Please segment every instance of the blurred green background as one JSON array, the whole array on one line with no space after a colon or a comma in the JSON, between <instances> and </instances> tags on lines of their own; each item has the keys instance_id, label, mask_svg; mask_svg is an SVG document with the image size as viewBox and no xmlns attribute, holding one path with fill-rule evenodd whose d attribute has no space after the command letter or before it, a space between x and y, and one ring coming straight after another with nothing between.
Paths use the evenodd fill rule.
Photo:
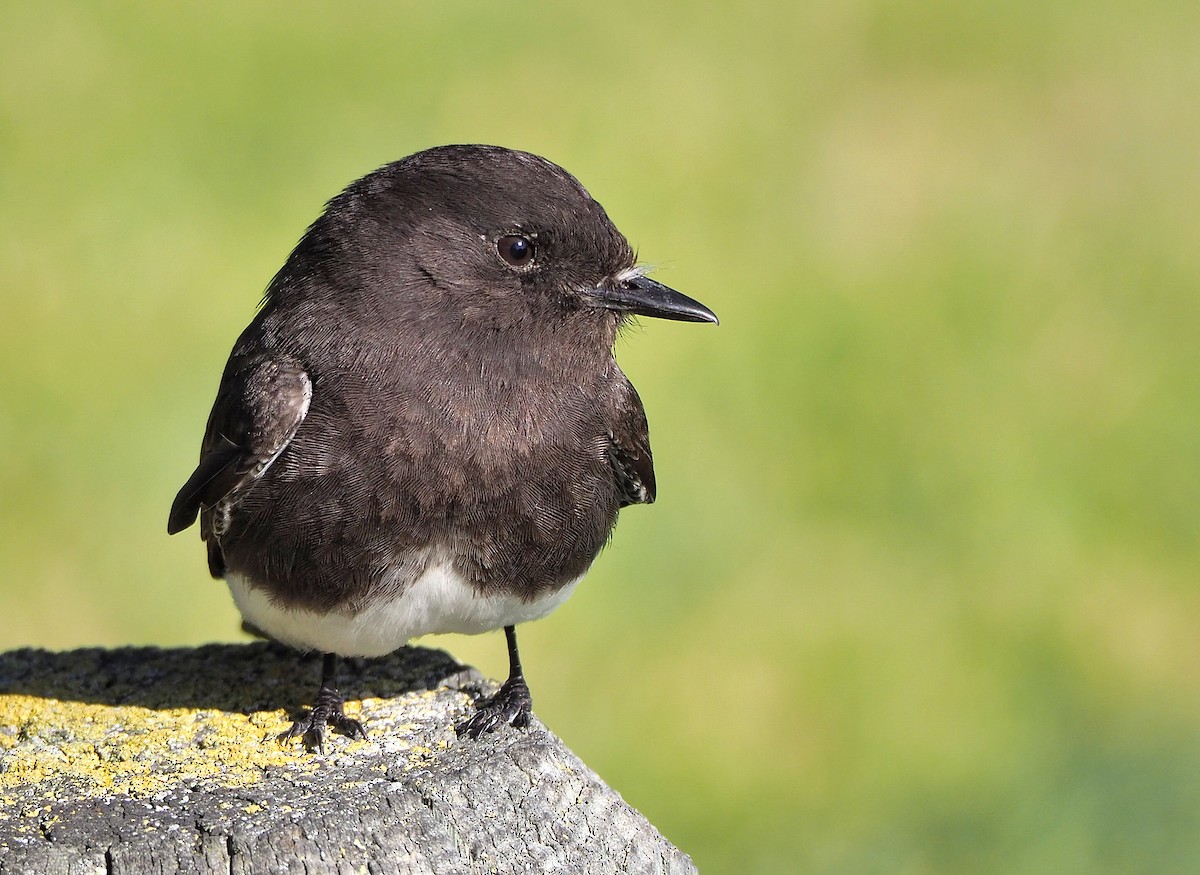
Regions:
<instances>
[{"instance_id":1,"label":"blurred green background","mask_svg":"<svg viewBox=\"0 0 1200 875\"><path fill-rule=\"evenodd\" d=\"M191 467L222 365L267 282L324 201L361 173L418 149L445 142L494 142L543 153L578 175L664 280L715 308L720 329L648 321L622 341L619 356L651 412L660 503L625 511L613 544L566 607L521 634L539 716L707 872L906 873L1120 873L1200 870L1200 510L1200 6L1193 2L858 2L522 4L50 4L2 0L0 20L0 572L4 581L0 647L238 640L237 621L224 587L208 579L195 532L168 539L165 511ZM502 635L427 641L502 676Z\"/></svg>"}]
</instances>

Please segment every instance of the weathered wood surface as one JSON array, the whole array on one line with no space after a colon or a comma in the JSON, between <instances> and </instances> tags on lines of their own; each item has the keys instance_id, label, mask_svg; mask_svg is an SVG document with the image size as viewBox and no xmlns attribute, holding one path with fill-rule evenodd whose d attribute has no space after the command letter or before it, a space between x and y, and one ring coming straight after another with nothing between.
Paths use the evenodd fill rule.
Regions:
<instances>
[{"instance_id":1,"label":"weathered wood surface","mask_svg":"<svg viewBox=\"0 0 1200 875\"><path fill-rule=\"evenodd\" d=\"M276 743L274 736L290 724L283 708L307 701L316 689L320 660L264 643L181 649L79 650L61 653L24 649L0 654L0 873L310 873L583 873L587 872L694 873L690 859L671 845L535 719L529 732L507 729L477 742L456 739L452 725L469 713L472 699L495 688L439 651L416 648L344 668L341 686L348 699L347 714L363 718L371 737L365 742L331 734L322 754Z\"/></svg>"}]
</instances>

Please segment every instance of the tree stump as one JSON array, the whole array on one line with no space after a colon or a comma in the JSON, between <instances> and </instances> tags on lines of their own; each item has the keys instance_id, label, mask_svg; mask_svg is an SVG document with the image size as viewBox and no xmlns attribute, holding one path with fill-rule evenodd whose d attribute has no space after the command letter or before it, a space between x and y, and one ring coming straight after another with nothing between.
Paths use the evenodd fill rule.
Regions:
<instances>
[{"instance_id":1,"label":"tree stump","mask_svg":"<svg viewBox=\"0 0 1200 875\"><path fill-rule=\"evenodd\" d=\"M507 728L478 741L458 740L452 726L470 713L472 699L495 691L495 685L436 650L407 647L384 659L348 662L340 678L349 714L365 721L367 741L329 734L323 754L275 741L292 719L282 708L308 701L318 685L319 658L261 642L185 649L84 649L60 653L24 649L0 654L0 873L81 875L85 873L476 873L694 873L693 865L535 719L527 732Z\"/></svg>"}]
</instances>

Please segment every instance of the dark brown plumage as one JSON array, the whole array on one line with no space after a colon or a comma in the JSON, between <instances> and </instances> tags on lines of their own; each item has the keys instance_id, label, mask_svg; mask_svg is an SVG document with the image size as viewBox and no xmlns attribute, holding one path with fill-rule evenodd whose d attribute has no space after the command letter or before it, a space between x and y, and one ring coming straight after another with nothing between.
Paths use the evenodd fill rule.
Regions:
<instances>
[{"instance_id":1,"label":"dark brown plumage","mask_svg":"<svg viewBox=\"0 0 1200 875\"><path fill-rule=\"evenodd\" d=\"M507 627L513 669L502 693L462 727L469 735L527 721L529 703L511 627L552 610L587 569L605 542L622 506L654 501L655 483L646 420L639 397L611 356L619 325L631 313L696 321L717 321L704 306L640 275L627 241L574 178L544 158L495 147L449 146L422 152L366 175L332 200L268 287L263 307L234 346L205 433L200 464L176 497L167 528L176 533L200 518L213 575L226 577L246 621L287 644L342 655L380 655L423 633ZM290 731L320 745L324 722L352 732L362 728L342 715L330 656L314 711Z\"/></svg>"}]
</instances>

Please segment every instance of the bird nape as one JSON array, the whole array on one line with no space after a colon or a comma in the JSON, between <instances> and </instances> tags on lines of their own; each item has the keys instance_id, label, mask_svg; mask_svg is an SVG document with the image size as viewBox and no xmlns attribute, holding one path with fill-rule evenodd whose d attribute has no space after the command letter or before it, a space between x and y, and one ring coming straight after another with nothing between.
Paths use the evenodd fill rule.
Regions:
<instances>
[{"instance_id":1,"label":"bird nape","mask_svg":"<svg viewBox=\"0 0 1200 875\"><path fill-rule=\"evenodd\" d=\"M716 324L711 309L643 275L629 245L602 208L568 172L541 157L498 147L463 145L429 149L378 169L348 186L310 227L268 287L262 307L232 348L203 437L199 464L173 501L167 530L173 534L199 521L212 575L225 579L247 626L290 646L324 653L321 686L310 711L282 735L320 749L326 729L365 736L362 724L345 716L336 678L338 656L384 656L418 635L505 629L511 671L499 692L456 728L471 738L507 725L528 726L532 703L518 654L515 625L545 616L567 598L607 540L621 507L654 501L656 488L645 413L637 392L612 358L619 327L633 315Z\"/></svg>"}]
</instances>

